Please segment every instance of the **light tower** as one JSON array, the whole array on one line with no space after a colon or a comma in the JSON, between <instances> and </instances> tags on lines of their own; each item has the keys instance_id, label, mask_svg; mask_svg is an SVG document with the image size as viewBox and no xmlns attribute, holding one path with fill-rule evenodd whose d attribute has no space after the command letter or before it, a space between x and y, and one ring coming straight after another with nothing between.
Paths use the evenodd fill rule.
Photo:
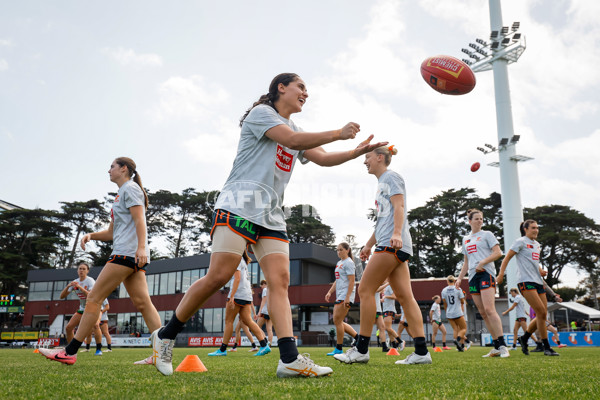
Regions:
<instances>
[{"instance_id":1,"label":"light tower","mask_svg":"<svg viewBox=\"0 0 600 400\"><path fill-rule=\"evenodd\" d=\"M517 162L530 160L532 158L516 155L516 144L520 137L514 133L507 65L517 61L526 48L525 37L519 32L520 22L514 22L511 27L503 26L500 0L489 0L491 28L490 43L480 39L476 39L477 44L469 43L470 49L462 49L462 52L468 55L470 59L463 59L475 73L493 69L496 107L498 146L493 150L498 152L499 159L498 164L500 171L503 221L504 243L504 250L505 254L516 239L520 237L519 225L523 218ZM516 287L516 267L514 257L507 269L506 280L508 288ZM510 321L515 320L515 310L510 313Z\"/></svg>"}]
</instances>

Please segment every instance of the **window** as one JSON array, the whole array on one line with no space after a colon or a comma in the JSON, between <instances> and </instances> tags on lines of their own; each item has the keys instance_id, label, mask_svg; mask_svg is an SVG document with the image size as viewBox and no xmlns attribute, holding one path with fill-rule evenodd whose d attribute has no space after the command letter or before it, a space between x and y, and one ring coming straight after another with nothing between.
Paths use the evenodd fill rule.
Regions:
<instances>
[{"instance_id":1,"label":"window","mask_svg":"<svg viewBox=\"0 0 600 400\"><path fill-rule=\"evenodd\" d=\"M205 309L204 312L204 319L203 321L205 332L213 332L213 322L212 324L213 318L213 310L215 309Z\"/></svg>"},{"instance_id":2,"label":"window","mask_svg":"<svg viewBox=\"0 0 600 400\"><path fill-rule=\"evenodd\" d=\"M55 281L54 284L54 288L52 296L52 300L60 300L60 295L62 291L67 285L70 281Z\"/></svg>"},{"instance_id":3,"label":"window","mask_svg":"<svg viewBox=\"0 0 600 400\"><path fill-rule=\"evenodd\" d=\"M200 278L204 277L207 273L207 268L201 268L199 271L199 278Z\"/></svg>"},{"instance_id":4,"label":"window","mask_svg":"<svg viewBox=\"0 0 600 400\"><path fill-rule=\"evenodd\" d=\"M182 273L181 271L177 271L176 273L175 282L175 293L181 293L182 279Z\"/></svg>"},{"instance_id":5,"label":"window","mask_svg":"<svg viewBox=\"0 0 600 400\"><path fill-rule=\"evenodd\" d=\"M301 261L299 260L291 260L290 263L290 285L301 285L302 272L301 265Z\"/></svg>"},{"instance_id":6,"label":"window","mask_svg":"<svg viewBox=\"0 0 600 400\"><path fill-rule=\"evenodd\" d=\"M211 332L219 332L223 331L223 330L224 308L215 308L213 311L213 323L212 327L213 331Z\"/></svg>"},{"instance_id":7,"label":"window","mask_svg":"<svg viewBox=\"0 0 600 400\"><path fill-rule=\"evenodd\" d=\"M176 274L175 272L171 272L166 274L167 276L167 282L166 293L163 294L175 294L176 280Z\"/></svg>"},{"instance_id":8,"label":"window","mask_svg":"<svg viewBox=\"0 0 600 400\"><path fill-rule=\"evenodd\" d=\"M53 282L32 282L30 283L28 300L32 301L37 300L52 300L52 292Z\"/></svg>"},{"instance_id":9,"label":"window","mask_svg":"<svg viewBox=\"0 0 600 400\"><path fill-rule=\"evenodd\" d=\"M192 271L190 270L185 270L187 271L182 271L181 286L181 292L185 293L188 290L192 283Z\"/></svg>"},{"instance_id":10,"label":"window","mask_svg":"<svg viewBox=\"0 0 600 400\"><path fill-rule=\"evenodd\" d=\"M153 274L151 275L146 275L146 279L149 293L150 296L152 296L155 294L154 291L154 283L155 275Z\"/></svg>"},{"instance_id":11,"label":"window","mask_svg":"<svg viewBox=\"0 0 600 400\"><path fill-rule=\"evenodd\" d=\"M158 274L160 277L159 293L157 294L164 295L168 293L167 288L168 290L168 273L161 273L163 274Z\"/></svg>"}]
</instances>

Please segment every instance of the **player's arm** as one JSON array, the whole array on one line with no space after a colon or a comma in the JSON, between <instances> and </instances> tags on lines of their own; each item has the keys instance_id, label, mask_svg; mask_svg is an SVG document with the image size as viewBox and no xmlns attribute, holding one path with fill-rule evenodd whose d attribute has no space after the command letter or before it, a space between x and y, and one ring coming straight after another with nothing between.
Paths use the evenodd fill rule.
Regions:
<instances>
[{"instance_id":1,"label":"player's arm","mask_svg":"<svg viewBox=\"0 0 600 400\"><path fill-rule=\"evenodd\" d=\"M359 258L360 256L361 261L365 261L370 257L372 248L376 243L375 233L373 233L363 248L361 248Z\"/></svg>"},{"instance_id":2,"label":"player's arm","mask_svg":"<svg viewBox=\"0 0 600 400\"><path fill-rule=\"evenodd\" d=\"M447 310L447 303L445 298L442 299L444 310Z\"/></svg>"},{"instance_id":3,"label":"player's arm","mask_svg":"<svg viewBox=\"0 0 600 400\"><path fill-rule=\"evenodd\" d=\"M468 269L468 258L465 254L464 256L464 260L463 265L460 272L458 277L455 283L455 287L460 290L462 290L460 287L460 283L467 273Z\"/></svg>"},{"instance_id":4,"label":"player's arm","mask_svg":"<svg viewBox=\"0 0 600 400\"><path fill-rule=\"evenodd\" d=\"M241 278L241 272L237 269L234 274L234 278L230 292L229 297L230 297L229 301L232 305L234 302L234 296L238 289Z\"/></svg>"},{"instance_id":5,"label":"player's arm","mask_svg":"<svg viewBox=\"0 0 600 400\"><path fill-rule=\"evenodd\" d=\"M353 291L355 284L355 275L349 275L347 276L348 280L348 290L345 299L344 303L346 307L350 307L350 297Z\"/></svg>"},{"instance_id":6,"label":"player's arm","mask_svg":"<svg viewBox=\"0 0 600 400\"><path fill-rule=\"evenodd\" d=\"M336 285L337 281L338 280L334 281L329 290L325 296L326 303L327 302L331 301L329 300L332 293L334 293L336 289Z\"/></svg>"},{"instance_id":7,"label":"player's arm","mask_svg":"<svg viewBox=\"0 0 600 400\"><path fill-rule=\"evenodd\" d=\"M133 220L135 226L137 239L137 249L135 255L135 263L140 267L148 263L148 258L146 248L146 239L147 231L146 222L144 216L145 208L141 205L137 205L129 208L129 210Z\"/></svg>"},{"instance_id":8,"label":"player's arm","mask_svg":"<svg viewBox=\"0 0 600 400\"><path fill-rule=\"evenodd\" d=\"M500 284L503 282L503 278L504 274L509 262L516 254L516 252L510 249L504 258L501 264L501 267L497 277L497 283Z\"/></svg>"},{"instance_id":9,"label":"player's arm","mask_svg":"<svg viewBox=\"0 0 600 400\"><path fill-rule=\"evenodd\" d=\"M362 142L354 149L346 151L330 152L325 151L321 146L304 151L304 157L315 164L322 166L333 166L342 164L374 150L379 147L386 145L389 142L381 142L370 144L370 141L374 138L371 134L367 139Z\"/></svg>"},{"instance_id":10,"label":"player's arm","mask_svg":"<svg viewBox=\"0 0 600 400\"><path fill-rule=\"evenodd\" d=\"M112 220L107 229L99 232L89 233L83 236L80 242L81 248L85 251L85 244L91 240L106 241L113 241L113 232L114 224Z\"/></svg>"},{"instance_id":11,"label":"player's arm","mask_svg":"<svg viewBox=\"0 0 600 400\"><path fill-rule=\"evenodd\" d=\"M508 314L511 311L516 308L517 304L518 303L513 303L512 306L502 313L504 315Z\"/></svg>"},{"instance_id":12,"label":"player's arm","mask_svg":"<svg viewBox=\"0 0 600 400\"><path fill-rule=\"evenodd\" d=\"M265 134L268 138L288 148L295 150L303 150L312 149L320 146L329 143L339 140L353 139L360 130L360 125L354 122L350 122L340 129L315 133L293 131L288 125L282 124L275 126L267 130Z\"/></svg>"},{"instance_id":13,"label":"player's arm","mask_svg":"<svg viewBox=\"0 0 600 400\"><path fill-rule=\"evenodd\" d=\"M390 242L390 246L397 250L402 248L402 229L404 222L404 194L397 194L390 197L390 201L394 209L394 228Z\"/></svg>"}]
</instances>

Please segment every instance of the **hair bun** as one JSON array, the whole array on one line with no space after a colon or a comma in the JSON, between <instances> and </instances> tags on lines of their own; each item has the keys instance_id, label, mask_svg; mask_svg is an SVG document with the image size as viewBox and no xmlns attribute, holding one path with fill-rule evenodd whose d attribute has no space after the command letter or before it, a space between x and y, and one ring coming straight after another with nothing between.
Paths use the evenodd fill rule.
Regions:
<instances>
[{"instance_id":1,"label":"hair bun","mask_svg":"<svg viewBox=\"0 0 600 400\"><path fill-rule=\"evenodd\" d=\"M396 149L394 145L390 145L388 148L389 151L391 155L396 155L398 152L397 147Z\"/></svg>"}]
</instances>

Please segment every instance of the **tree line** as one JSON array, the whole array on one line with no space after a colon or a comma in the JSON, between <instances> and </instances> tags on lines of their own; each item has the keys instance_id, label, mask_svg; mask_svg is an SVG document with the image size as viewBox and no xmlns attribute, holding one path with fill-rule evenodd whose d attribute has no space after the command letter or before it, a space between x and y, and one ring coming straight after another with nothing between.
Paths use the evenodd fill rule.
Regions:
<instances>
[{"instance_id":1,"label":"tree line","mask_svg":"<svg viewBox=\"0 0 600 400\"><path fill-rule=\"evenodd\" d=\"M103 265L111 254L112 243L94 242L88 252L81 252L78 243L84 234L108 227L111 206L116 193L110 193L102 200L62 202L59 210L17 209L0 213L0 289L2 293L23 294L26 290L25 286L27 270L33 268L67 268L84 259L93 265ZM470 231L466 218L467 208L478 208L484 213L484 228L494 233L504 250L500 193L492 193L486 197L479 197L473 188L448 189L433 197L422 206L409 210L408 217L413 243L414 254L409 264L413 278L442 277L459 272L463 259L461 251L462 237ZM193 188L188 188L179 193L164 190L148 191L150 205L147 211L148 234L152 259L172 258L204 253L210 250L210 231L214 203L219 191L198 191ZM552 286L560 282L560 276L567 265L588 273L590 277L585 283L592 291L598 288L600 277L600 226L580 212L568 206L556 205L545 205L524 209L524 217L536 220L540 225L539 241L542 246L541 263L548 270L547 283ZM301 204L285 209L289 237L292 243L313 243L332 248L336 246L334 230L322 221L316 210L311 205ZM359 248L353 234L343 238L349 242L357 256ZM374 220L374 210L369 210L367 217Z\"/></svg>"}]
</instances>

